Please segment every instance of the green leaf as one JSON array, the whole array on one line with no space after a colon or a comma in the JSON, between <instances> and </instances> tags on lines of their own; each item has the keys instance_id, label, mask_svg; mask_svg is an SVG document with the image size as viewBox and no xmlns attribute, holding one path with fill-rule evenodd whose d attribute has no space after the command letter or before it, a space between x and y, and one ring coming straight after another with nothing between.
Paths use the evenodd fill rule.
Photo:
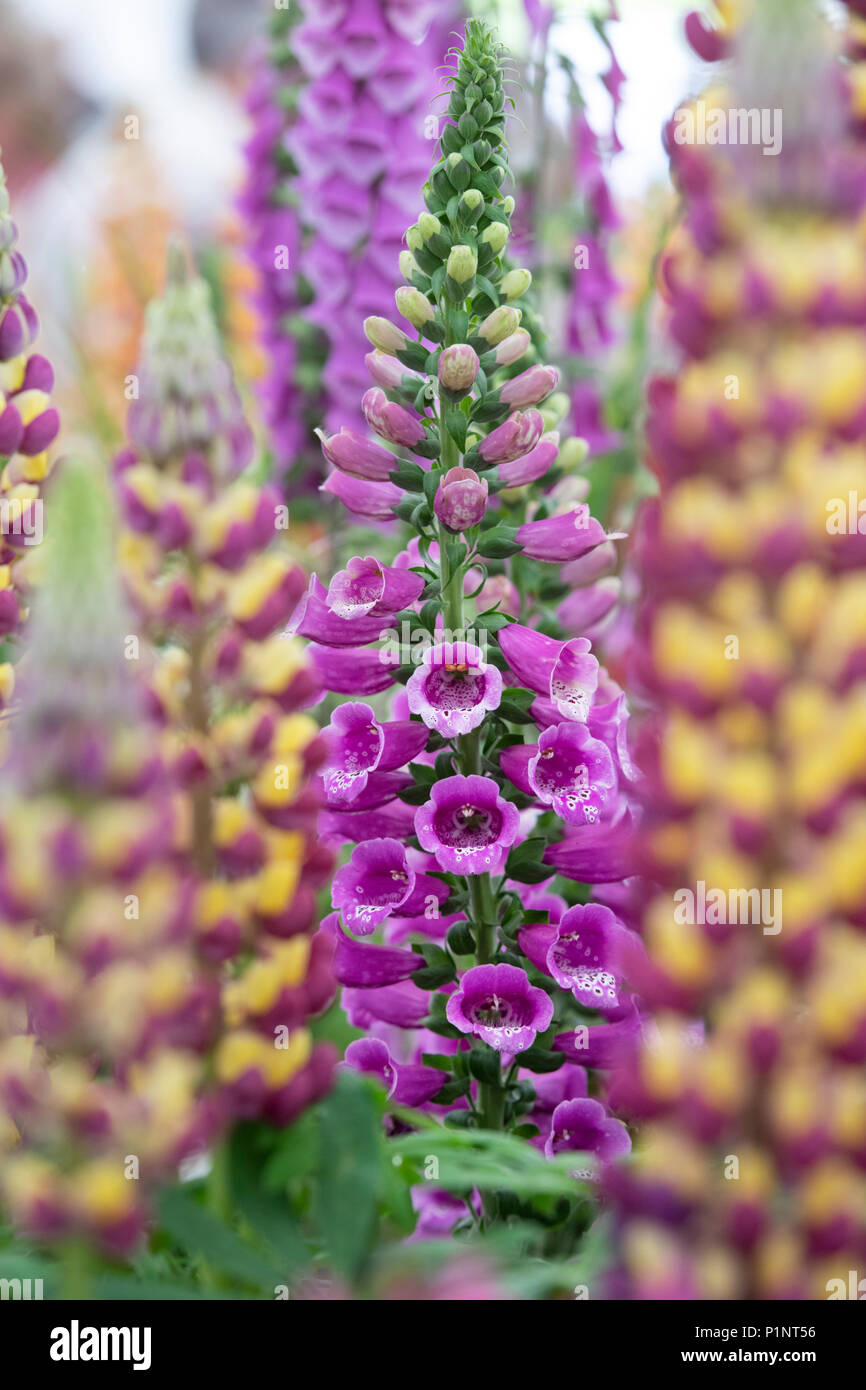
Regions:
<instances>
[{"instance_id":1,"label":"green leaf","mask_svg":"<svg viewBox=\"0 0 866 1390\"><path fill-rule=\"evenodd\" d=\"M532 1047L521 1054L521 1065L535 1073L551 1073L559 1070L566 1060L563 1053L550 1051L542 1048Z\"/></svg>"},{"instance_id":2,"label":"green leaf","mask_svg":"<svg viewBox=\"0 0 866 1390\"><path fill-rule=\"evenodd\" d=\"M211 1269L263 1290L271 1290L279 1280L280 1270L274 1262L255 1251L230 1228L197 1201L189 1192L176 1187L167 1189L162 1195L159 1206L160 1225L191 1257L204 1259Z\"/></svg>"},{"instance_id":3,"label":"green leaf","mask_svg":"<svg viewBox=\"0 0 866 1390\"><path fill-rule=\"evenodd\" d=\"M465 448L467 429L467 417L459 407L454 409L449 409L446 413L445 422L448 432L462 453Z\"/></svg>"},{"instance_id":4,"label":"green leaf","mask_svg":"<svg viewBox=\"0 0 866 1390\"><path fill-rule=\"evenodd\" d=\"M480 555L486 558L497 559L503 559L521 551L522 547L516 540L517 528L502 524L482 533L479 539L477 548Z\"/></svg>"},{"instance_id":5,"label":"green leaf","mask_svg":"<svg viewBox=\"0 0 866 1390\"><path fill-rule=\"evenodd\" d=\"M384 1163L380 1114L364 1078L344 1070L339 1076L334 1090L319 1108L319 1179L315 1202L316 1216L328 1259L339 1272L352 1279L357 1276L374 1243L377 1227L377 1210L382 1187L381 1167Z\"/></svg>"}]
</instances>

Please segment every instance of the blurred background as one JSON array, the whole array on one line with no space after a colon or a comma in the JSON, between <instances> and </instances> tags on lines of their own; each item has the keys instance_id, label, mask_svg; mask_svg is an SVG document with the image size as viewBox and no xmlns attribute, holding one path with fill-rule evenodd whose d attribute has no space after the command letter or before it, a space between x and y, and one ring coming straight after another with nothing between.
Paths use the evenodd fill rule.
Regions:
<instances>
[{"instance_id":1,"label":"blurred background","mask_svg":"<svg viewBox=\"0 0 866 1390\"><path fill-rule=\"evenodd\" d=\"M243 100L256 44L262 42L275 7L266 0L150 0L145 9L133 0L79 0L75 6L59 6L52 0L0 0L0 142L15 213L30 266L32 298L40 307L44 348L56 363L65 447L118 444L124 411L123 380L135 363L144 304L161 283L166 239L175 231L187 236L213 286L224 330L243 381L258 375L255 319L244 308L251 272L240 250L241 233L233 209L243 177L243 143L250 130ZM698 64L682 38L686 0L619 0L615 58L626 75L616 127L622 148L610 162L608 176L614 199L625 212L618 269L626 294L639 295L666 211L667 167L659 133L677 98L698 84ZM566 0L557 6L548 46L555 54L544 92L545 118L554 134L568 123L569 97L560 54L574 65L590 123L596 131L610 124L610 94L602 80L609 54L590 20L607 10L607 0ZM533 5L518 0L471 6L495 19L520 71L521 84L531 79ZM532 169L538 140L527 98L512 128L514 166ZM564 226L559 242L564 265L574 236Z\"/></svg>"}]
</instances>

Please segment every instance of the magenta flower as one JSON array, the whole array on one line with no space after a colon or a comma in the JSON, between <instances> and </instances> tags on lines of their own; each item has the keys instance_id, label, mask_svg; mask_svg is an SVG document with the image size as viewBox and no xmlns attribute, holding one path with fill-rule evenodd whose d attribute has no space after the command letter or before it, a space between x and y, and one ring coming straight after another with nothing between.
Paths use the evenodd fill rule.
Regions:
<instances>
[{"instance_id":1,"label":"magenta flower","mask_svg":"<svg viewBox=\"0 0 866 1390\"><path fill-rule=\"evenodd\" d=\"M388 521L393 519L395 508L403 498L399 488L389 481L374 481L360 478L336 469L320 487L319 491L337 497L350 512L371 520Z\"/></svg>"},{"instance_id":2,"label":"magenta flower","mask_svg":"<svg viewBox=\"0 0 866 1390\"><path fill-rule=\"evenodd\" d=\"M552 563L559 563L574 560L604 543L608 538L601 524L591 515L587 504L582 504L565 513L538 521L527 522L518 528L516 538L526 554L535 559Z\"/></svg>"},{"instance_id":3,"label":"magenta flower","mask_svg":"<svg viewBox=\"0 0 866 1390\"><path fill-rule=\"evenodd\" d=\"M603 742L592 737L584 724L569 722L550 727L542 732L534 755L528 763L528 779L531 789L541 801L552 808L569 825L591 824L601 818L612 800L617 784L616 772L611 752Z\"/></svg>"},{"instance_id":4,"label":"magenta flower","mask_svg":"<svg viewBox=\"0 0 866 1390\"><path fill-rule=\"evenodd\" d=\"M422 665L409 679L406 689L410 713L420 715L425 725L448 737L467 733L479 726L488 712L497 708L501 700L502 680L497 668L486 663L480 648L465 642L447 642L430 648L424 653Z\"/></svg>"},{"instance_id":5,"label":"magenta flower","mask_svg":"<svg viewBox=\"0 0 866 1390\"><path fill-rule=\"evenodd\" d=\"M349 863L337 870L332 884L331 905L339 911L345 925L362 936L370 934L376 927L408 900L415 885L415 872L409 865L404 846L396 839L375 839L362 842L354 848Z\"/></svg>"},{"instance_id":6,"label":"magenta flower","mask_svg":"<svg viewBox=\"0 0 866 1390\"><path fill-rule=\"evenodd\" d=\"M511 669L521 684L548 697L563 718L583 722L587 719L592 699L598 684L598 662L590 653L590 643L585 639L572 639L567 642L559 642L514 622L498 633L499 643Z\"/></svg>"},{"instance_id":7,"label":"magenta flower","mask_svg":"<svg viewBox=\"0 0 866 1390\"><path fill-rule=\"evenodd\" d=\"M545 1145L545 1155L551 1157L562 1152L582 1152L596 1155L602 1162L606 1162L631 1151L631 1140L625 1125L608 1114L605 1108L599 1101L587 1097L563 1101L554 1111L550 1134ZM583 1172L579 1176L594 1176Z\"/></svg>"},{"instance_id":8,"label":"magenta flower","mask_svg":"<svg viewBox=\"0 0 866 1390\"><path fill-rule=\"evenodd\" d=\"M323 919L320 931L314 939L324 938L333 945L333 973L336 980L346 987L362 990L377 990L406 980L418 967L418 956L414 952L392 947L357 941L345 931L339 920L339 914L335 912Z\"/></svg>"},{"instance_id":9,"label":"magenta flower","mask_svg":"<svg viewBox=\"0 0 866 1390\"><path fill-rule=\"evenodd\" d=\"M556 934L547 952L546 963L550 974L563 988L571 990L576 1000L584 1006L606 1012L619 1008L618 981L622 974L622 958L627 930L610 909L600 904L577 904L565 913L556 928Z\"/></svg>"},{"instance_id":10,"label":"magenta flower","mask_svg":"<svg viewBox=\"0 0 866 1390\"><path fill-rule=\"evenodd\" d=\"M479 446L479 452L487 464L509 463L530 452L538 443L544 430L544 420L539 411L533 409L523 413L516 411L484 438Z\"/></svg>"},{"instance_id":11,"label":"magenta flower","mask_svg":"<svg viewBox=\"0 0 866 1390\"><path fill-rule=\"evenodd\" d=\"M342 472L347 473L355 477L378 482L388 482L389 475L398 465L398 461L388 449L364 437L353 429L344 427L336 434L327 437L322 431L318 431L325 458Z\"/></svg>"},{"instance_id":12,"label":"magenta flower","mask_svg":"<svg viewBox=\"0 0 866 1390\"><path fill-rule=\"evenodd\" d=\"M327 606L341 618L350 619L363 614L372 613L383 617L397 612L413 603L421 594L425 583L421 577L407 570L385 566L374 557L356 557L349 559L345 568L333 576L327 592Z\"/></svg>"},{"instance_id":13,"label":"magenta flower","mask_svg":"<svg viewBox=\"0 0 866 1390\"><path fill-rule=\"evenodd\" d=\"M559 434L553 431L543 435L538 445L527 454L507 464L500 464L497 471L498 480L506 487L516 487L538 481L546 475L557 456L559 445Z\"/></svg>"},{"instance_id":14,"label":"magenta flower","mask_svg":"<svg viewBox=\"0 0 866 1390\"><path fill-rule=\"evenodd\" d=\"M349 702L335 708L330 724L324 732L328 752L322 773L326 798L330 806L342 805L351 806L366 789L370 775L376 772L389 772L404 766L422 751L427 741L426 729L411 721L378 722L371 707L363 702Z\"/></svg>"},{"instance_id":15,"label":"magenta flower","mask_svg":"<svg viewBox=\"0 0 866 1390\"><path fill-rule=\"evenodd\" d=\"M498 1052L517 1053L524 1052L534 1044L537 1034L545 1032L553 1018L553 1002L544 990L531 985L525 971L518 967L502 963L471 967L462 978L458 991L451 995L446 1006L446 1016L449 1022L461 1032L477 1036Z\"/></svg>"},{"instance_id":16,"label":"magenta flower","mask_svg":"<svg viewBox=\"0 0 866 1390\"><path fill-rule=\"evenodd\" d=\"M357 1071L378 1077L386 1088L388 1097L396 1104L414 1107L423 1105L430 1101L442 1087L444 1083L443 1073L438 1069L421 1064L399 1064L394 1061L385 1042L374 1038L355 1040L347 1046L345 1056L346 1062Z\"/></svg>"},{"instance_id":17,"label":"magenta flower","mask_svg":"<svg viewBox=\"0 0 866 1390\"><path fill-rule=\"evenodd\" d=\"M457 775L435 783L431 789L431 800L419 808L415 816L415 830L422 848L433 854L441 869L466 875L501 872L508 850L514 842L519 828L519 813L514 805L500 796L498 786L493 779L477 775L463 776Z\"/></svg>"},{"instance_id":18,"label":"magenta flower","mask_svg":"<svg viewBox=\"0 0 866 1390\"><path fill-rule=\"evenodd\" d=\"M461 467L453 467L443 475L434 499L434 513L450 531L458 533L479 524L485 514L488 495L488 482L472 470Z\"/></svg>"}]
</instances>

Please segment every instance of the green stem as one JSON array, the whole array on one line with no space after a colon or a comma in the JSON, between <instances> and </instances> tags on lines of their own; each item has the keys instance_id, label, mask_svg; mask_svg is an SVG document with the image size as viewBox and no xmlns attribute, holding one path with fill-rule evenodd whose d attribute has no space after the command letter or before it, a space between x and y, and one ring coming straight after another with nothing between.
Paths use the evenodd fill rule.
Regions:
<instances>
[{"instance_id":1,"label":"green stem","mask_svg":"<svg viewBox=\"0 0 866 1390\"><path fill-rule=\"evenodd\" d=\"M228 1140L213 1148L212 1165L207 1181L206 1192L206 1204L209 1211L224 1225L230 1226L232 1215L230 1154ZM206 1260L202 1258L202 1279L204 1284L213 1289L224 1289L227 1285L226 1277Z\"/></svg>"},{"instance_id":2,"label":"green stem","mask_svg":"<svg viewBox=\"0 0 866 1390\"><path fill-rule=\"evenodd\" d=\"M73 1238L64 1243L61 1256L62 1285L62 1298L67 1301L79 1302L90 1300L90 1280L92 1265L92 1252L86 1242Z\"/></svg>"}]
</instances>

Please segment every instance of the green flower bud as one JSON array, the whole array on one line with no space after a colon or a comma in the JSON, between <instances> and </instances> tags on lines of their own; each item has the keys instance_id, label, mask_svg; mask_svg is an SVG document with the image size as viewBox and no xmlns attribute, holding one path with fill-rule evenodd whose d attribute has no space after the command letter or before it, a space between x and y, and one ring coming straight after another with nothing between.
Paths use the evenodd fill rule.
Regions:
<instances>
[{"instance_id":1,"label":"green flower bud","mask_svg":"<svg viewBox=\"0 0 866 1390\"><path fill-rule=\"evenodd\" d=\"M411 250L403 250L398 257L398 262L401 275L407 280L411 280L413 274L417 272L419 268Z\"/></svg>"},{"instance_id":2,"label":"green flower bud","mask_svg":"<svg viewBox=\"0 0 866 1390\"><path fill-rule=\"evenodd\" d=\"M447 274L459 285L468 284L474 277L477 270L477 254L475 248L467 245L456 245L451 248L447 263Z\"/></svg>"},{"instance_id":3,"label":"green flower bud","mask_svg":"<svg viewBox=\"0 0 866 1390\"><path fill-rule=\"evenodd\" d=\"M493 222L486 228L482 234L481 240L490 246L494 255L498 255L505 247L509 234L508 226L502 222Z\"/></svg>"},{"instance_id":4,"label":"green flower bud","mask_svg":"<svg viewBox=\"0 0 866 1390\"><path fill-rule=\"evenodd\" d=\"M395 300L398 311L415 327L420 329L434 318L434 309L427 299L416 287L404 286L397 289L395 293Z\"/></svg>"},{"instance_id":5,"label":"green flower bud","mask_svg":"<svg viewBox=\"0 0 866 1390\"><path fill-rule=\"evenodd\" d=\"M425 211L420 216L418 220L418 229L422 238L425 243L441 231L441 223L437 217L430 213Z\"/></svg>"},{"instance_id":6,"label":"green flower bud","mask_svg":"<svg viewBox=\"0 0 866 1390\"><path fill-rule=\"evenodd\" d=\"M474 212L478 207L483 205L484 201L483 195L477 188L469 188L463 193L461 201L468 208Z\"/></svg>"},{"instance_id":7,"label":"green flower bud","mask_svg":"<svg viewBox=\"0 0 866 1390\"><path fill-rule=\"evenodd\" d=\"M423 249L424 243L424 239L418 225L414 225L409 227L406 233L406 242L410 251L414 252Z\"/></svg>"},{"instance_id":8,"label":"green flower bud","mask_svg":"<svg viewBox=\"0 0 866 1390\"><path fill-rule=\"evenodd\" d=\"M527 291L532 281L532 276L529 270L524 268L510 270L504 277L500 286L500 291L508 299L520 298Z\"/></svg>"},{"instance_id":9,"label":"green flower bud","mask_svg":"<svg viewBox=\"0 0 866 1390\"><path fill-rule=\"evenodd\" d=\"M515 332L519 325L521 317L520 311L516 308L509 305L501 305L485 318L480 325L478 330L479 334L489 345L494 346Z\"/></svg>"},{"instance_id":10,"label":"green flower bud","mask_svg":"<svg viewBox=\"0 0 866 1390\"><path fill-rule=\"evenodd\" d=\"M515 201L514 197L509 195L503 201L503 211L506 216L510 218L514 211L515 207Z\"/></svg>"},{"instance_id":11,"label":"green flower bud","mask_svg":"<svg viewBox=\"0 0 866 1390\"><path fill-rule=\"evenodd\" d=\"M363 328L366 336L373 346L388 354L393 354L404 349L409 341L406 334L389 320L379 316L370 316L364 320Z\"/></svg>"},{"instance_id":12,"label":"green flower bud","mask_svg":"<svg viewBox=\"0 0 866 1390\"><path fill-rule=\"evenodd\" d=\"M589 454L589 446L586 439L579 437L570 437L561 445L557 460L558 465L566 472L576 470L582 466Z\"/></svg>"}]
</instances>

